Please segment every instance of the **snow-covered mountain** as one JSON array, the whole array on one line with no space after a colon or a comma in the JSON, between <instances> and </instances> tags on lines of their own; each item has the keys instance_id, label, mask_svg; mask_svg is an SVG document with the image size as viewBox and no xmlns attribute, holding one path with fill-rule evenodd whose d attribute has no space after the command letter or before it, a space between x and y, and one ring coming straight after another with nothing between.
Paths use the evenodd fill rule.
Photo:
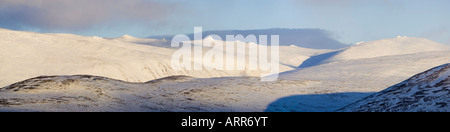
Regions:
<instances>
[{"instance_id":1,"label":"snow-covered mountain","mask_svg":"<svg viewBox=\"0 0 450 132\"><path fill-rule=\"evenodd\" d=\"M356 45L350 47L325 54L321 54L313 57L305 62L300 66L301 68L313 66L332 62L341 61L361 59L368 58L373 58L387 56L401 55L412 54L431 51L450 51L450 46L441 44L427 39L410 37L398 37L396 38L379 40L368 42L362 42Z\"/></svg>"},{"instance_id":2,"label":"snow-covered mountain","mask_svg":"<svg viewBox=\"0 0 450 132\"><path fill-rule=\"evenodd\" d=\"M348 111L371 112L450 112L450 64L446 64L431 69L416 75L410 78L409 79L380 92L372 95L363 99L343 108L338 111Z\"/></svg>"},{"instance_id":3,"label":"snow-covered mountain","mask_svg":"<svg viewBox=\"0 0 450 132\"><path fill-rule=\"evenodd\" d=\"M252 76L259 76L262 71L233 71L213 70L209 71L205 70L198 71L188 70L177 71L172 69L171 59L172 55L177 49L166 46L167 40L146 39L136 38L128 35L118 38L107 39L99 37L89 37L66 34L45 34L29 32L15 31L3 29L0 32L0 75L0 86L5 86L9 84L30 78L45 75L76 75L83 74L101 76L132 82L143 82L159 78L177 75L183 75L206 78L213 77ZM285 46L281 46L279 50L286 50L280 53L281 59L280 72L292 70L311 55L326 52L328 50L313 50L297 47ZM204 48L205 52L209 48Z\"/></svg>"},{"instance_id":4,"label":"snow-covered mountain","mask_svg":"<svg viewBox=\"0 0 450 132\"><path fill-rule=\"evenodd\" d=\"M398 55L407 54L411 54L424 52L431 51L446 51L450 50L450 46L441 44L427 39L410 37L396 37L398 38L387 39L368 42L362 43L348 48L343 50L333 57L331 61L348 60L367 58L372 58L384 56Z\"/></svg>"},{"instance_id":5,"label":"snow-covered mountain","mask_svg":"<svg viewBox=\"0 0 450 132\"><path fill-rule=\"evenodd\" d=\"M256 36L261 35L280 35L279 42L281 46L284 46L295 45L295 46L314 49L340 49L349 46L338 41L333 38L331 33L327 31L320 29L295 29L273 28L275 29L270 29L248 30L228 30L208 31L204 31L202 34L203 39L209 35L215 34L219 36L224 39L226 38L226 35L242 35L246 36L251 34ZM164 39L165 38L170 40L174 35L168 35L166 36L153 36L148 38ZM194 40L194 34L187 34L187 36ZM270 43L270 36L268 41Z\"/></svg>"}]
</instances>

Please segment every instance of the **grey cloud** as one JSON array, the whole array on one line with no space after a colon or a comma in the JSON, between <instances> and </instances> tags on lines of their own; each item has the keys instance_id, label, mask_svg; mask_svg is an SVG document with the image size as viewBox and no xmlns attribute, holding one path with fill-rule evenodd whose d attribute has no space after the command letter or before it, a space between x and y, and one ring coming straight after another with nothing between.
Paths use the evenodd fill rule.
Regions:
<instances>
[{"instance_id":1,"label":"grey cloud","mask_svg":"<svg viewBox=\"0 0 450 132\"><path fill-rule=\"evenodd\" d=\"M96 25L118 20L119 21L131 21L145 23L154 23L158 21L162 21L176 9L178 9L176 4L159 2L154 0L0 0L0 26L14 28L19 28L22 26L40 28L50 30L82 30Z\"/></svg>"}]
</instances>

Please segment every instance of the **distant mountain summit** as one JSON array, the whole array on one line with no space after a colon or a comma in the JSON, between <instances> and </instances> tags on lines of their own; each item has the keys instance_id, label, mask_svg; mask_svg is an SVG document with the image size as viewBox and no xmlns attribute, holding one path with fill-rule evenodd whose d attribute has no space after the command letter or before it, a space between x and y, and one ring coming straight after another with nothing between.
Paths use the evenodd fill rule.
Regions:
<instances>
[{"instance_id":1,"label":"distant mountain summit","mask_svg":"<svg viewBox=\"0 0 450 132\"><path fill-rule=\"evenodd\" d=\"M348 46L332 38L330 32L320 29L295 29L273 28L275 29L270 29L248 30L228 30L208 31L204 31L202 38L206 37L213 34L220 36L224 41L227 35L242 35L246 36L251 34L256 36L263 35L268 35L268 43L270 43L270 35L279 35L279 42L281 46L287 46L294 45L299 47L317 49L338 49L343 48ZM153 36L148 38L160 39L165 38L168 40L172 39L173 35L168 35L164 36ZM187 34L187 36L194 40L194 34Z\"/></svg>"},{"instance_id":2,"label":"distant mountain summit","mask_svg":"<svg viewBox=\"0 0 450 132\"><path fill-rule=\"evenodd\" d=\"M450 64L446 64L441 66L436 67L414 76L407 80L378 93L372 95L363 99L343 108L339 111L348 111L371 112L441 112L450 112Z\"/></svg>"},{"instance_id":3,"label":"distant mountain summit","mask_svg":"<svg viewBox=\"0 0 450 132\"><path fill-rule=\"evenodd\" d=\"M418 53L422 52L433 51L440 51L449 50L450 48L448 45L441 44L427 39L422 38L406 37L398 37L396 38L386 39L367 42L360 43L357 45L352 46L344 50L334 57L335 60L347 60L354 59L369 58L373 58L383 56Z\"/></svg>"},{"instance_id":4,"label":"distant mountain summit","mask_svg":"<svg viewBox=\"0 0 450 132\"><path fill-rule=\"evenodd\" d=\"M402 55L419 53L433 51L446 51L450 50L450 46L442 44L426 39L422 38L406 37L398 37L396 38L386 39L367 42L360 42L357 44L350 47L339 50L325 54L313 56L308 60L303 63L299 68L304 68L318 65L332 62L341 61L361 59L372 58L387 56Z\"/></svg>"}]
</instances>

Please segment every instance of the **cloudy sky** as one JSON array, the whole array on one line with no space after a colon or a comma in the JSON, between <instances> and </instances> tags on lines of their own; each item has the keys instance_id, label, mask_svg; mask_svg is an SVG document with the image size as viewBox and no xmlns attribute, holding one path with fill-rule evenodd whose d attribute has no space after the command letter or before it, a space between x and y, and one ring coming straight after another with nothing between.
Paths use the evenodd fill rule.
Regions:
<instances>
[{"instance_id":1,"label":"cloudy sky","mask_svg":"<svg viewBox=\"0 0 450 132\"><path fill-rule=\"evenodd\" d=\"M51 33L72 33L81 35L111 37L117 37L126 34L139 37L158 35L189 33L193 32L193 26L202 26L204 30L219 30L240 29L238 30L273 28L317 28L327 30L333 33L333 37L344 43L351 43L396 37L397 35L418 37L422 37L443 43L450 44L450 0L445 0L0 0L0 28Z\"/></svg>"}]
</instances>

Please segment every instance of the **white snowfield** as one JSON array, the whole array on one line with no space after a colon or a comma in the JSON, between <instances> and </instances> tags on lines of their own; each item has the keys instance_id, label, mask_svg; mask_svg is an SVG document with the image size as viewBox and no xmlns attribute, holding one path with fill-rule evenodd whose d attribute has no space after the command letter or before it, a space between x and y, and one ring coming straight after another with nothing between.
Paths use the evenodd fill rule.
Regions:
<instances>
[{"instance_id":1,"label":"white snowfield","mask_svg":"<svg viewBox=\"0 0 450 132\"><path fill-rule=\"evenodd\" d=\"M192 71L188 70L176 71L171 68L171 55L178 49L169 47L170 41L164 40L135 38L130 36L107 39L99 37L88 37L65 34L43 34L0 29L0 86L4 86L0 93L0 111L335 111L375 93L383 90L430 68L450 62L450 47L426 39L405 37L367 42L339 50L322 50L310 49L293 46L280 46L280 72L279 80L272 82L261 82L258 78L262 71L228 71L214 70ZM217 41L207 37L204 41ZM209 51L208 46L202 50Z\"/></svg>"}]
</instances>

